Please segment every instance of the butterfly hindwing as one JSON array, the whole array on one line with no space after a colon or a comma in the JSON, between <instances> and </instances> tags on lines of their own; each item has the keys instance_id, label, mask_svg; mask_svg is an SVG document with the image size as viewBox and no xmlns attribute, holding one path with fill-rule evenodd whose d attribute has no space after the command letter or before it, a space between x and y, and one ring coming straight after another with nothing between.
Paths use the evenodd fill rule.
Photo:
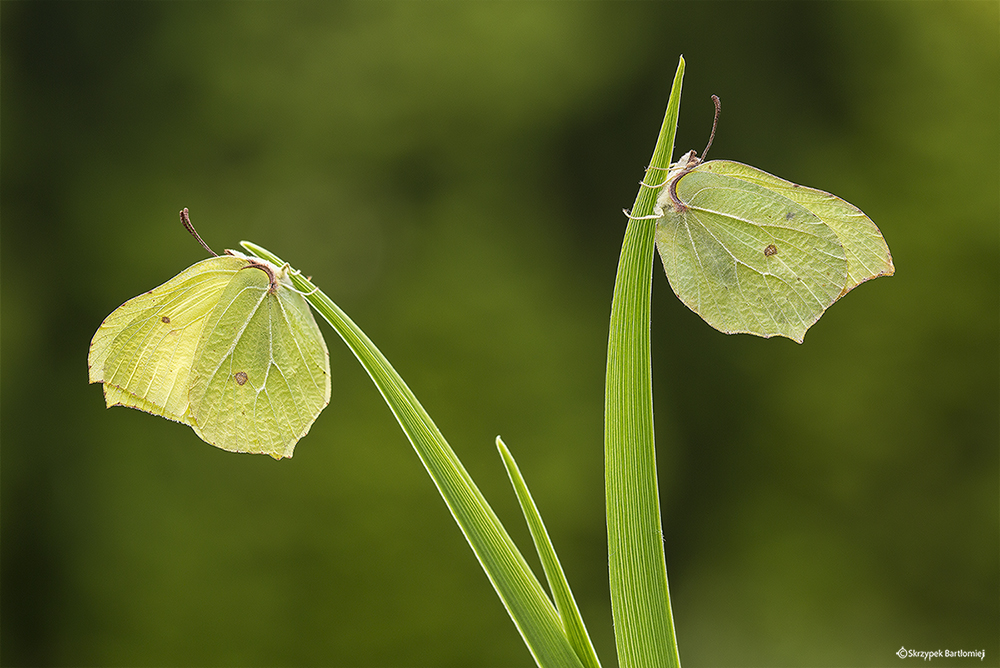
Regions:
<instances>
[{"instance_id":1,"label":"butterfly hindwing","mask_svg":"<svg viewBox=\"0 0 1000 668\"><path fill-rule=\"evenodd\" d=\"M845 251L848 264L847 281L841 292L841 296L863 282L881 276L891 276L894 272L892 257L884 238L875 223L858 208L835 195L819 190L795 184L758 169L734 161L721 160L704 163L699 169L721 175L726 175L762 186L799 204L817 216L836 233Z\"/></svg>"},{"instance_id":2,"label":"butterfly hindwing","mask_svg":"<svg viewBox=\"0 0 1000 668\"><path fill-rule=\"evenodd\" d=\"M233 277L207 320L192 369L190 394L192 423L199 436L217 447L238 452L266 453L278 458L291 456L294 445L308 430L330 397L329 357L324 341L304 298L292 288L284 272L275 268L276 284L272 291L270 274L251 265Z\"/></svg>"},{"instance_id":3,"label":"butterfly hindwing","mask_svg":"<svg viewBox=\"0 0 1000 668\"><path fill-rule=\"evenodd\" d=\"M678 297L712 326L726 333L750 333L765 337L781 335L800 341L808 329L842 293L847 273L846 255L835 232L801 204L759 185L705 169L715 163L706 163L679 177L675 192L682 205L680 212L670 199L661 198L662 217L656 222L656 242L671 285Z\"/></svg>"}]
</instances>

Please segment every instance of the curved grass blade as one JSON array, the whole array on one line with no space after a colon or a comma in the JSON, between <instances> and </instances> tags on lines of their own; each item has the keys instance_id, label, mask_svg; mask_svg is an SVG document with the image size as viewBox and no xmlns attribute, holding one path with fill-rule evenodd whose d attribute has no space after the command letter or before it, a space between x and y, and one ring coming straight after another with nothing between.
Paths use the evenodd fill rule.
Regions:
<instances>
[{"instance_id":1,"label":"curved grass blade","mask_svg":"<svg viewBox=\"0 0 1000 668\"><path fill-rule=\"evenodd\" d=\"M425 410L402 379L371 341L344 312L313 284L299 273L292 271L292 281L319 314L324 317L353 352L374 382L413 446L506 608L537 664L544 668L582 666L567 638L558 615L543 589L497 517ZM253 243L244 241L240 244L248 251L279 266L285 263L272 253Z\"/></svg>"}]
</instances>

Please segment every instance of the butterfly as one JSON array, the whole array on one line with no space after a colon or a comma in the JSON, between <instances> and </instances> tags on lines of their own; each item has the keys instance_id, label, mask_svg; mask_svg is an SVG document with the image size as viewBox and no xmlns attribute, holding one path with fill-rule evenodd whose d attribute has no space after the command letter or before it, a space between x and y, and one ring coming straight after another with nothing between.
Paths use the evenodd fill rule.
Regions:
<instances>
[{"instance_id":1,"label":"butterfly","mask_svg":"<svg viewBox=\"0 0 1000 668\"><path fill-rule=\"evenodd\" d=\"M125 302L104 320L91 341L88 359L90 383L102 383L107 406L127 406L188 425L207 443L231 452L266 453L277 459L292 456L295 443L305 435L331 397L329 352L304 295L291 286L289 265L279 267L263 259L228 250L226 254L199 261L165 283ZM191 224L187 208L180 217L193 236L211 253Z\"/></svg>"},{"instance_id":2,"label":"butterfly","mask_svg":"<svg viewBox=\"0 0 1000 668\"><path fill-rule=\"evenodd\" d=\"M864 281L895 273L891 255L880 230L860 209L829 193L797 185L756 168L729 160L704 161L714 136L721 104L715 95L716 119L707 147L699 159L693 149L670 167L654 208L656 246L669 281L677 297L713 327L725 333L749 333L764 337L784 336L801 343L806 332L834 302Z\"/></svg>"}]
</instances>

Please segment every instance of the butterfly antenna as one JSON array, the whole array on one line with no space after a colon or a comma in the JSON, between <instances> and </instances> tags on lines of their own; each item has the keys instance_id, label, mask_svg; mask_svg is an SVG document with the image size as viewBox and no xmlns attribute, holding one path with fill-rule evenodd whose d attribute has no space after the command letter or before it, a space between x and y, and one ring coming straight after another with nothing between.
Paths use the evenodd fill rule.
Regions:
<instances>
[{"instance_id":1,"label":"butterfly antenna","mask_svg":"<svg viewBox=\"0 0 1000 668\"><path fill-rule=\"evenodd\" d=\"M708 152L713 142L721 109L721 103L719 97L715 95L711 96L715 106L715 115L713 123L713 126L709 140L704 150L701 155L699 162L704 162Z\"/></svg>"},{"instance_id":2,"label":"butterfly antenna","mask_svg":"<svg viewBox=\"0 0 1000 668\"><path fill-rule=\"evenodd\" d=\"M182 223L187 230L201 245L204 248L213 256L218 257L218 254L213 251L202 239L190 221L188 208L185 208L180 211L180 218Z\"/></svg>"}]
</instances>

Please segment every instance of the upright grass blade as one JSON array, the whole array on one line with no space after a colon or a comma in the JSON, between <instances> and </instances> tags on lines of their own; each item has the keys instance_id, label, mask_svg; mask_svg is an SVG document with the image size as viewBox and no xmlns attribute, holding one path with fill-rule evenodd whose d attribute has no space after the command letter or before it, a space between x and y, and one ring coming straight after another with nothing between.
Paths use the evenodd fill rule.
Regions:
<instances>
[{"instance_id":1,"label":"upright grass blade","mask_svg":"<svg viewBox=\"0 0 1000 668\"><path fill-rule=\"evenodd\" d=\"M680 666L669 598L655 464L650 346L650 301L654 247L654 222L651 216L659 188L642 185L632 210L626 229L614 291L610 324L606 386L605 423L606 492L611 596L619 663L624 668ZM685 62L680 58L662 127L643 183L653 185L663 183L672 154Z\"/></svg>"},{"instance_id":2,"label":"upright grass blade","mask_svg":"<svg viewBox=\"0 0 1000 668\"><path fill-rule=\"evenodd\" d=\"M498 435L496 443L527 522L554 599L568 637L582 663L589 668L600 668L600 664L571 591L569 585L537 508L515 461L502 439Z\"/></svg>"},{"instance_id":3,"label":"upright grass blade","mask_svg":"<svg viewBox=\"0 0 1000 668\"><path fill-rule=\"evenodd\" d=\"M321 316L325 318L357 357L376 385L406 434L480 562L538 665L544 668L555 667L583 668L568 639L557 612L499 520L433 422L408 387L377 348L344 312L306 278L293 271L291 280ZM244 241L241 245L255 255L282 266L284 261L256 244Z\"/></svg>"}]
</instances>

